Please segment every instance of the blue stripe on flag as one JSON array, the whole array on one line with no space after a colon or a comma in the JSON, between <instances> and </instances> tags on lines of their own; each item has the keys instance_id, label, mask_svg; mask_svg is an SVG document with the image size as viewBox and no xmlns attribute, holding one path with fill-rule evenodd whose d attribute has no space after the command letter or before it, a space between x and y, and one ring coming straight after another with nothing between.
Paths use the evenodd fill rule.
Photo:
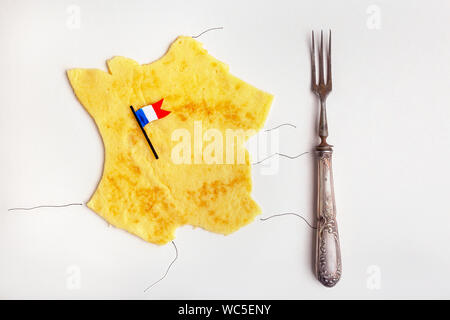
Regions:
<instances>
[{"instance_id":1,"label":"blue stripe on flag","mask_svg":"<svg viewBox=\"0 0 450 320\"><path fill-rule=\"evenodd\" d=\"M138 120L142 127L143 127L150 122L149 121L146 116L143 110L143 108L140 109L135 112L135 113L138 119Z\"/></svg>"}]
</instances>

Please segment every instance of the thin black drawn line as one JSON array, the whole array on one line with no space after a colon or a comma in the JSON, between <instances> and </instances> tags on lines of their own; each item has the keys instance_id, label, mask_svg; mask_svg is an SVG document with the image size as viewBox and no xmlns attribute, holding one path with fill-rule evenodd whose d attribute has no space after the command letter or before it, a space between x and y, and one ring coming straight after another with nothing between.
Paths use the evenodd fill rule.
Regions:
<instances>
[{"instance_id":1,"label":"thin black drawn line","mask_svg":"<svg viewBox=\"0 0 450 320\"><path fill-rule=\"evenodd\" d=\"M289 123L285 123L281 124L275 127L268 129L265 130L265 132L268 132L279 128L285 126L289 126L295 128L296 128L296 125Z\"/></svg>"},{"instance_id":2,"label":"thin black drawn line","mask_svg":"<svg viewBox=\"0 0 450 320\"><path fill-rule=\"evenodd\" d=\"M204 34L204 33L214 30L220 30L224 28L225 27L213 27L215 28L210 28L202 32L196 36L192 36L192 38L197 38Z\"/></svg>"},{"instance_id":3,"label":"thin black drawn line","mask_svg":"<svg viewBox=\"0 0 450 320\"><path fill-rule=\"evenodd\" d=\"M288 215L294 215L300 217L307 225L313 229L317 229L318 228L314 226L309 223L308 220L299 214L295 213L290 213L291 212L287 213L283 213L270 216L266 218L260 218L261 221L265 221L275 217L283 216Z\"/></svg>"},{"instance_id":4,"label":"thin black drawn line","mask_svg":"<svg viewBox=\"0 0 450 320\"><path fill-rule=\"evenodd\" d=\"M175 249L176 255L175 257L169 265L166 271L162 277L160 279L153 283L144 290L144 292L145 292L150 289L165 278L167 275L172 266L177 259L178 257L178 250L176 245L174 241L171 241Z\"/></svg>"},{"instance_id":5,"label":"thin black drawn line","mask_svg":"<svg viewBox=\"0 0 450 320\"><path fill-rule=\"evenodd\" d=\"M310 153L308 152L304 152L298 155L294 156L287 155L282 153L278 153L278 152L266 157L266 158L251 164L254 165L259 164L271 158L276 155L289 158L290 159L295 159L301 156Z\"/></svg>"},{"instance_id":6,"label":"thin black drawn line","mask_svg":"<svg viewBox=\"0 0 450 320\"><path fill-rule=\"evenodd\" d=\"M33 207L25 208L19 207L13 208L9 208L8 211L25 211L32 210L40 208L59 208L71 206L76 206L74 205L80 206L84 204L82 203L68 203L70 204L58 205L41 205Z\"/></svg>"}]
</instances>

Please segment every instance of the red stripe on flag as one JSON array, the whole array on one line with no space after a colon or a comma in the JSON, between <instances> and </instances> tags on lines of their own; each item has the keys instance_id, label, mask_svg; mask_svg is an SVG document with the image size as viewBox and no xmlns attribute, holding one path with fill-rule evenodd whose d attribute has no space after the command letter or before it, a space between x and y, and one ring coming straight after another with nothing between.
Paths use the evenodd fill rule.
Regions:
<instances>
[{"instance_id":1,"label":"red stripe on flag","mask_svg":"<svg viewBox=\"0 0 450 320\"><path fill-rule=\"evenodd\" d=\"M161 99L161 100L153 104L152 105L153 108L158 119L160 119L170 114L170 111L168 111L161 109L162 104L164 99Z\"/></svg>"}]
</instances>

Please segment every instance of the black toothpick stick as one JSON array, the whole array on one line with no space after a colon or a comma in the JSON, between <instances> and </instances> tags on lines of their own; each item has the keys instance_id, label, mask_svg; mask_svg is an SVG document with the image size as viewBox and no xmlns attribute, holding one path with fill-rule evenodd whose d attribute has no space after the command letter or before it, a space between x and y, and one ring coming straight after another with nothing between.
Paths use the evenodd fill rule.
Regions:
<instances>
[{"instance_id":1,"label":"black toothpick stick","mask_svg":"<svg viewBox=\"0 0 450 320\"><path fill-rule=\"evenodd\" d=\"M133 107L134 106L130 106L130 110L131 109L136 120L147 141L155 157L155 159L157 159L159 158L148 136L146 132L139 121L138 117L137 116Z\"/></svg>"}]
</instances>

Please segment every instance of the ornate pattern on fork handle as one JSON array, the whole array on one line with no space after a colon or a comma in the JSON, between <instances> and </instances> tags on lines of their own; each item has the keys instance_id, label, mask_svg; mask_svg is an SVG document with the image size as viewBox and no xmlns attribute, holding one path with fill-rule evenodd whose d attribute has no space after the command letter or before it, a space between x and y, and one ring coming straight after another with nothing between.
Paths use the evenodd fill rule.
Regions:
<instances>
[{"instance_id":1,"label":"ornate pattern on fork handle","mask_svg":"<svg viewBox=\"0 0 450 320\"><path fill-rule=\"evenodd\" d=\"M318 176L317 223L316 273L319 280L322 284L328 287L333 287L339 281L342 272L342 268L339 239L336 217L336 211L332 169L332 152L331 148L327 150L318 150Z\"/></svg>"}]
</instances>

